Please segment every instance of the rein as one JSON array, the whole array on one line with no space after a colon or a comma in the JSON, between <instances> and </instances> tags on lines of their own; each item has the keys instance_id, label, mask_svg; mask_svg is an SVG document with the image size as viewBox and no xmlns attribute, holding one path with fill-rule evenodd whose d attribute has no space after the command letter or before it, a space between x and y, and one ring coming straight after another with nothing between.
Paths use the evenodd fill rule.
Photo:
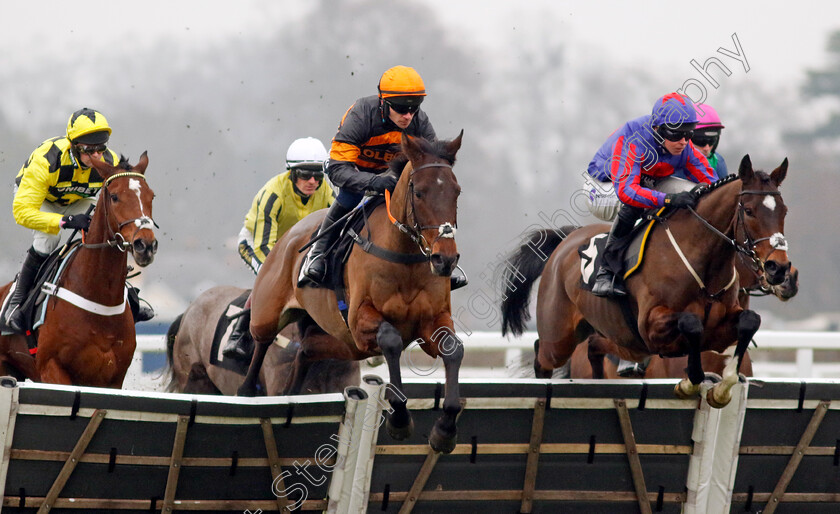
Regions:
<instances>
[{"instance_id":1,"label":"rein","mask_svg":"<svg viewBox=\"0 0 840 514\"><path fill-rule=\"evenodd\" d=\"M125 239L119 231L123 226L133 223L137 226L136 231L153 226L159 228L156 222L151 218L146 216L130 219L119 223L116 231L111 229L110 224L106 224L108 228L109 236L105 243L85 243L85 237L86 231L82 231L82 247L92 249L109 247L114 248L121 252L125 252L130 247L131 243ZM108 184L115 179L123 177L145 178L145 174L134 172L122 172L109 176L103 183L103 189L107 195ZM108 207L110 204L110 196L106 195L104 203L104 207L106 218L108 213Z\"/></svg>"},{"instance_id":2,"label":"rein","mask_svg":"<svg viewBox=\"0 0 840 514\"><path fill-rule=\"evenodd\" d=\"M755 248L760 242L769 240L774 249L787 250L787 242L783 235L775 235L754 240L749 233L744 218L744 204L739 200L736 220L732 239L723 233L696 212L693 207L688 207L689 211L708 229L733 247L739 256L750 259L752 269L758 278L764 274L764 262L756 255ZM677 243L664 219L658 218L664 225L667 236L684 264L703 292L712 300L716 300L737 281L737 271L733 265L733 278L722 289L715 293L709 293L703 281L692 267ZM748 190L737 193L739 197L752 194L771 195L778 196L782 194L778 191L769 191ZM745 236L743 243L738 242L736 233L739 225L743 228Z\"/></svg>"}]
</instances>

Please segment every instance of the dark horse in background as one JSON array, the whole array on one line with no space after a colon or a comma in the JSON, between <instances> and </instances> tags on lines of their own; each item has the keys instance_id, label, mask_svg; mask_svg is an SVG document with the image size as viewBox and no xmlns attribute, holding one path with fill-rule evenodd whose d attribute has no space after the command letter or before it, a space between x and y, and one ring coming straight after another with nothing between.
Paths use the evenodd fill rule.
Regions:
<instances>
[{"instance_id":1,"label":"dark horse in background","mask_svg":"<svg viewBox=\"0 0 840 514\"><path fill-rule=\"evenodd\" d=\"M171 325L167 334L167 355L170 373L169 391L196 394L214 394L235 395L244 380L244 376L232 370L212 364L211 353L218 322L226 313L228 306L247 290L231 286L216 286L202 293ZM284 394L288 381L296 370L300 334L306 330L298 330L298 325L290 324L282 334L288 346L273 344L268 348L259 381L265 395L272 396ZM358 361L323 360L313 363L305 374L300 392L306 394L341 392L348 386L360 384L360 371Z\"/></svg>"},{"instance_id":2,"label":"dark horse in background","mask_svg":"<svg viewBox=\"0 0 840 514\"><path fill-rule=\"evenodd\" d=\"M397 439L407 438L413 430L413 424L402 389L400 362L402 352L413 340L422 339L421 348L433 358L440 357L444 362L446 382L443 413L429 434L429 443L434 450L449 453L456 445L456 416L461 410L458 382L458 374L463 355L463 345L455 335L450 302L450 277L459 259L455 238L457 223L457 200L461 190L452 169L463 132L455 140L431 142L403 134L401 142L402 159L393 159L391 170L401 175L386 204L377 206L369 215L361 232L370 241L354 245L344 271L344 285L346 289L347 323L340 313L335 292L324 288L298 287L298 274L304 254L299 252L318 229L324 215L322 210L304 218L278 240L259 272L253 290L250 330L257 346L245 382L239 392L243 395L253 395L264 356L279 330L296 320L309 316L314 322L301 341L301 370L310 362L325 359L361 360L372 356L384 355L389 371L388 399L393 410L387 420L388 432ZM290 386L290 392L298 389L297 378Z\"/></svg>"},{"instance_id":3,"label":"dark horse in background","mask_svg":"<svg viewBox=\"0 0 840 514\"><path fill-rule=\"evenodd\" d=\"M739 285L739 302L743 308L748 309L751 296L760 296L773 295L785 303L798 293L798 270L792 266L787 271L784 279L780 284L770 285L767 280L769 274L765 272L765 264L776 250L771 246L763 245L756 248L756 259L743 253L739 253L736 263ZM570 361L570 378L619 378L614 359L605 359L605 350L608 344L600 334L594 333L585 341L577 347ZM644 378L685 378L688 357L675 357L669 358L653 355L645 369ZM721 375L725 367L734 354L734 347L730 347L723 353L708 351L701 353L702 366L705 371ZM756 224L756 217L746 217L742 226L736 236L736 240L745 241L750 239L750 235L760 229ZM749 352L746 351L739 371L746 376L753 376L752 363Z\"/></svg>"},{"instance_id":4,"label":"dark horse in background","mask_svg":"<svg viewBox=\"0 0 840 514\"><path fill-rule=\"evenodd\" d=\"M12 335L0 337L0 352L4 361L16 367L29 378L57 384L121 388L136 347L135 323L126 298L127 254L131 253L136 264L144 268L153 261L158 245L153 229L152 204L154 193L147 183L145 173L149 159L144 151L136 166L115 167L95 159L92 165L102 178L103 183L89 227L79 249L69 257L69 262L56 282L60 296L48 296L44 321L37 331L37 352L33 367L24 336ZM93 312L65 299L62 291L97 304L108 314ZM0 291L0 297L5 298L11 286L7 284Z\"/></svg>"},{"instance_id":5,"label":"dark horse in background","mask_svg":"<svg viewBox=\"0 0 840 514\"><path fill-rule=\"evenodd\" d=\"M538 377L549 377L552 370L565 364L578 344L594 332L604 336L608 352L629 360L641 361L648 355L679 356L688 355L688 378L679 382L675 390L678 396L686 398L697 394L705 375L701 363L701 351L722 351L736 344L735 357L723 372L722 381L709 390L706 398L712 406L721 407L729 402L747 346L760 325L760 316L739 304L736 266L737 254L742 252L762 260L769 285L777 285L784 281L791 267L784 238L784 221L787 210L778 188L786 176L788 165L787 159L770 174L754 170L748 155L740 163L738 175L725 178L703 189L696 208L675 211L651 231L642 267L626 280L630 296L625 300L597 297L579 287L581 268L577 249L606 228L602 225L584 227L566 236L551 230L536 231L511 257L505 276L506 296L502 303L503 333L521 334L529 317L528 308L531 287L541 277L537 300L537 356L534 367ZM753 228L746 241L737 240L735 235L743 233L747 218ZM546 262L534 250L537 240L550 256ZM626 316L620 301L625 301L630 314Z\"/></svg>"}]
</instances>

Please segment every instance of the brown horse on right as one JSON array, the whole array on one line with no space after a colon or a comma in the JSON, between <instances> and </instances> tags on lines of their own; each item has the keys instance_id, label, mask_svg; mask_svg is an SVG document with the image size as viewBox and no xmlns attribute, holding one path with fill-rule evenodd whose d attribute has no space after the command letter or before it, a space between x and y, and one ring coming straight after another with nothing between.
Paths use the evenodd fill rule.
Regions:
<instances>
[{"instance_id":1,"label":"brown horse on right","mask_svg":"<svg viewBox=\"0 0 840 514\"><path fill-rule=\"evenodd\" d=\"M697 394L704 377L700 352L710 350L721 352L736 343L735 358L724 370L722 381L711 388L706 398L712 406L721 407L729 403L746 347L760 326L760 317L754 312L741 306L738 300L736 262L739 251L763 263L768 284L782 284L791 267L784 237L784 221L787 211L778 188L787 174L787 159L770 174L753 170L749 156L744 156L737 177L727 177L703 189L695 210L677 210L650 233L645 259L639 270L625 281L630 292L625 311L619 301L609 298L599 298L580 288L581 262L577 249L595 235L604 231L605 225L588 226L563 236L551 229L537 231L513 254L505 271L506 294L502 304L503 332L521 333L527 320L530 290L536 280L541 278L537 300L537 327L539 335L535 368L538 377L548 377L553 369L564 365L580 342L596 331L606 337L610 352L626 359L639 361L648 355L688 356L688 378L679 382L675 389L676 395L686 398ZM747 218L754 218L754 229L743 242L736 239ZM551 252L548 260L533 250L539 245Z\"/></svg>"},{"instance_id":2,"label":"brown horse on right","mask_svg":"<svg viewBox=\"0 0 840 514\"><path fill-rule=\"evenodd\" d=\"M798 293L798 270L792 266L788 269L784 281L777 285L768 285L763 265L757 269L754 261L739 253L736 268L739 280L739 302L744 309L748 308L751 296L775 295L780 301L787 301ZM605 357L608 344L600 334L594 333L583 343L577 347L570 361L570 378L622 378L617 373L617 366L614 361ZM685 378L688 357L662 357L653 354L645 369L643 378ZM723 353L708 351L701 354L702 366L705 371L722 375L725 367L733 355L729 350ZM741 374L748 377L753 376L752 364L749 352L745 352L740 369ZM744 227L748 232L758 230L755 226L750 227L755 218L746 218ZM745 239L746 234L739 234L737 239Z\"/></svg>"}]
</instances>

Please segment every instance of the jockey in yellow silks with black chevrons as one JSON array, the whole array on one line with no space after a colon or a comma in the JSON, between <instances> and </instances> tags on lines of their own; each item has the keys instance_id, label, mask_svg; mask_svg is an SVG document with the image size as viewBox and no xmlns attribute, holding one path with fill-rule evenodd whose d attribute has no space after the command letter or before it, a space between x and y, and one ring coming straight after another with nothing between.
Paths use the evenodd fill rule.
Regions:
<instances>
[{"instance_id":1,"label":"jockey in yellow silks with black chevrons","mask_svg":"<svg viewBox=\"0 0 840 514\"><path fill-rule=\"evenodd\" d=\"M239 255L256 274L278 239L297 222L312 212L329 207L334 199L333 189L325 179L325 164L328 157L326 149L321 141L312 137L296 139L288 148L286 156L286 171L270 179L256 194L239 235ZM250 296L244 306L245 311L237 319L223 353L227 357L246 361L250 360L253 344L249 331L250 313Z\"/></svg>"},{"instance_id":2,"label":"jockey in yellow silks with black chevrons","mask_svg":"<svg viewBox=\"0 0 840 514\"><path fill-rule=\"evenodd\" d=\"M33 230L34 235L32 247L28 251L7 309L6 324L14 331L24 333L27 329L24 325L23 315L18 308L25 299L40 266L49 254L56 249L60 242L59 232L61 228L86 230L91 218L86 214L90 206L95 204L96 197L103 184L103 180L91 166L91 159L99 159L113 165L118 165L123 161L115 152L107 148L111 130L105 117L95 110L84 108L73 113L69 119L65 136L48 139L34 150L16 176L13 206L13 215L18 224ZM150 308L142 307L137 320L151 319L154 314Z\"/></svg>"}]
</instances>

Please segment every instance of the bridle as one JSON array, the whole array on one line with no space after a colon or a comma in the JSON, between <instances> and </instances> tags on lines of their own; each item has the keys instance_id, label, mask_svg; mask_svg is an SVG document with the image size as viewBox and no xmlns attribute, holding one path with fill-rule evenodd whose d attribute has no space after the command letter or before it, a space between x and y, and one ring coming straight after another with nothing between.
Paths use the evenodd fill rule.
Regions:
<instances>
[{"instance_id":1,"label":"bridle","mask_svg":"<svg viewBox=\"0 0 840 514\"><path fill-rule=\"evenodd\" d=\"M745 195L768 195L781 196L779 191L744 190L738 193L739 199L737 212L733 222L732 239L714 226L696 212L692 206L687 208L705 227L731 245L740 257L744 256L750 260L751 268L758 278L763 276L766 259L762 261L757 255L755 248L759 243L769 240L774 249L787 250L787 242L783 235L774 235L757 239L753 239L747 228L744 216L745 207L741 198ZM667 223L663 218L653 217L664 223L666 233L681 259L703 292L712 300L716 300L737 281L737 272L733 267L733 277L722 289L715 293L709 293L703 281L692 267L682 252L671 233ZM743 242L738 241L737 236L739 225L743 230L745 236Z\"/></svg>"},{"instance_id":2,"label":"bridle","mask_svg":"<svg viewBox=\"0 0 840 514\"><path fill-rule=\"evenodd\" d=\"M159 227L151 217L147 216L141 216L136 218L123 221L117 227L116 231L112 230L110 223L106 223L109 234L108 239L103 243L84 243L84 233L83 231L82 247L89 248L98 248L109 247L114 248L121 252L125 252L131 245L130 241L126 241L119 230L124 226L132 223L136 225L135 233L144 228ZM101 193L105 195L103 205L104 213L107 219L110 208L111 202L108 186L114 179L125 177L142 178L145 182L145 174L134 172L121 172L113 175L104 180Z\"/></svg>"},{"instance_id":3,"label":"bridle","mask_svg":"<svg viewBox=\"0 0 840 514\"><path fill-rule=\"evenodd\" d=\"M403 224L392 215L390 209L390 192L386 190L385 194L386 202L386 209L389 219L399 230L407 235L416 243L420 250L427 258L432 256L432 246L439 240L443 238L454 238L457 230L457 224L446 222L440 225L421 225L417 219L414 201L414 185L413 178L415 173L421 170L435 167L439 167L452 169L452 165L445 163L427 163L411 170L409 177L408 187L406 190L406 204L409 208L407 209L406 216L407 222L410 218L413 222L411 225ZM437 229L438 233L430 245L423 235L422 230Z\"/></svg>"}]
</instances>

